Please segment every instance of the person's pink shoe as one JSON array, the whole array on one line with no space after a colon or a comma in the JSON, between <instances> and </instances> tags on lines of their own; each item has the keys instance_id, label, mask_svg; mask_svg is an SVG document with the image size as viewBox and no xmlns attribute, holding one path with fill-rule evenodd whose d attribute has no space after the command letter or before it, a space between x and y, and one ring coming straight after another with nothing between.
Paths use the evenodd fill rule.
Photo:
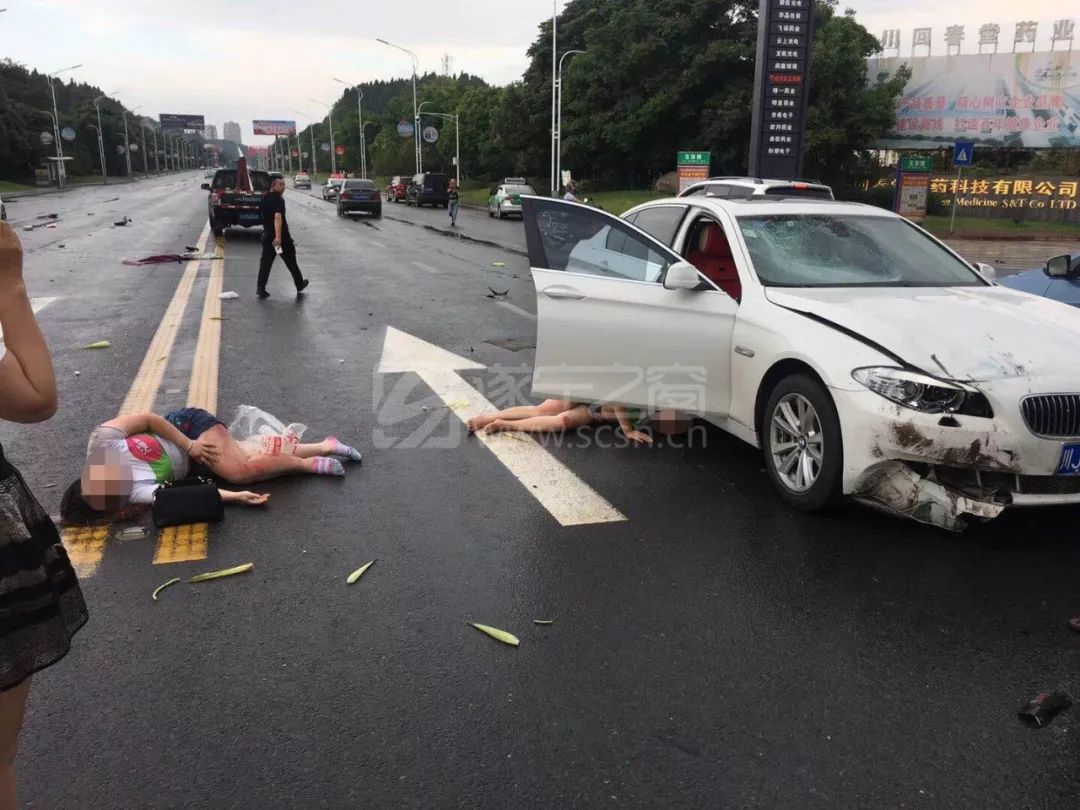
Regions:
<instances>
[{"instance_id":1,"label":"person's pink shoe","mask_svg":"<svg viewBox=\"0 0 1080 810\"><path fill-rule=\"evenodd\" d=\"M1080 617L1075 617L1070 619L1068 623L1071 628L1075 631L1080 632Z\"/></svg>"}]
</instances>

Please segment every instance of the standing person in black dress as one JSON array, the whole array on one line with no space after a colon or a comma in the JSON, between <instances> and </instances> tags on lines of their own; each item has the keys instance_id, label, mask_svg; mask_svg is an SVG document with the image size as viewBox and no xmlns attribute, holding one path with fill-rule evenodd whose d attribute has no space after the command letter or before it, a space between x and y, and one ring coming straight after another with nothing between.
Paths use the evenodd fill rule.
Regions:
<instances>
[{"instance_id":1,"label":"standing person in black dress","mask_svg":"<svg viewBox=\"0 0 1080 810\"><path fill-rule=\"evenodd\" d=\"M54 524L28 489L20 473L9 463L0 447L0 810L13 810L16 806L14 763L32 675L59 660L69 652L72 636L87 622L87 612L78 582ZM32 311L22 276L22 251L19 239L5 221L0 223L0 324L7 347L0 347L0 419L27 424L48 420L58 406L55 379L48 349Z\"/></svg>"},{"instance_id":2,"label":"standing person in black dress","mask_svg":"<svg viewBox=\"0 0 1080 810\"><path fill-rule=\"evenodd\" d=\"M277 255L281 256L292 276L298 295L310 284L303 276L297 263L295 244L290 235L286 218L286 210L283 194L285 187L284 179L278 175L272 179L270 191L264 195L260 205L260 211L263 227L262 251L257 284L257 294L260 299L270 297L266 287L271 267Z\"/></svg>"}]
</instances>

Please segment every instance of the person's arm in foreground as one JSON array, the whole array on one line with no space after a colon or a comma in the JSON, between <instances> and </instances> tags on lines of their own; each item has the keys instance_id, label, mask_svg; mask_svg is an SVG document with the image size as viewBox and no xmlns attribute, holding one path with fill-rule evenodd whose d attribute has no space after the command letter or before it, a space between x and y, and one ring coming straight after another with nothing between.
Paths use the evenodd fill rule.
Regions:
<instances>
[{"instance_id":1,"label":"person's arm in foreground","mask_svg":"<svg viewBox=\"0 0 1080 810\"><path fill-rule=\"evenodd\" d=\"M280 247L282 243L283 215L279 212L276 212L274 216L274 226L275 236L273 243L275 247Z\"/></svg>"},{"instance_id":2,"label":"person's arm in foreground","mask_svg":"<svg viewBox=\"0 0 1080 810\"><path fill-rule=\"evenodd\" d=\"M172 424L159 415L151 413L143 413L116 417L102 425L119 430L128 436L145 432L149 432L185 450L192 459L210 466L220 459L221 451L219 446L211 441L189 439Z\"/></svg>"},{"instance_id":3,"label":"person's arm in foreground","mask_svg":"<svg viewBox=\"0 0 1080 810\"><path fill-rule=\"evenodd\" d=\"M649 434L636 430L628 417L626 408L619 405L614 406L617 420L620 428L627 438L636 443L646 443L651 444L653 440Z\"/></svg>"},{"instance_id":4,"label":"person's arm in foreground","mask_svg":"<svg viewBox=\"0 0 1080 810\"><path fill-rule=\"evenodd\" d=\"M0 390L4 394L0 401L0 419L24 423L45 421L55 413L57 406L56 382L48 348L33 313L22 275L23 257L19 238L6 222L0 222L0 317L7 353L0 361Z\"/></svg>"}]
</instances>

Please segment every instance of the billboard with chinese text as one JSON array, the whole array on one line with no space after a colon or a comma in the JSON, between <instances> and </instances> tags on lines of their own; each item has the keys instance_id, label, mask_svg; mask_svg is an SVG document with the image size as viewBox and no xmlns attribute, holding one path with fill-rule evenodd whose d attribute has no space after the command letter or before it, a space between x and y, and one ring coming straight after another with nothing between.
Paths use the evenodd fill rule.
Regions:
<instances>
[{"instance_id":1,"label":"billboard with chinese text","mask_svg":"<svg viewBox=\"0 0 1080 810\"><path fill-rule=\"evenodd\" d=\"M958 140L968 140L984 146L1011 146L1029 148L1080 147L1080 52L1062 50L1053 52L964 54L923 57L884 57L868 59L868 76L871 81L890 76L904 63L910 67L913 75L897 103L897 125L877 147L891 149L940 147Z\"/></svg>"},{"instance_id":2,"label":"billboard with chinese text","mask_svg":"<svg viewBox=\"0 0 1080 810\"><path fill-rule=\"evenodd\" d=\"M253 130L255 135L284 136L294 136L296 133L296 122L291 120L253 120Z\"/></svg>"},{"instance_id":3,"label":"billboard with chinese text","mask_svg":"<svg viewBox=\"0 0 1080 810\"><path fill-rule=\"evenodd\" d=\"M159 115L161 130L165 132L196 131L200 133L204 131L205 127L204 117L201 115L187 114L167 114L163 113Z\"/></svg>"},{"instance_id":4,"label":"billboard with chinese text","mask_svg":"<svg viewBox=\"0 0 1080 810\"><path fill-rule=\"evenodd\" d=\"M969 216L999 217L1080 222L1080 181L1075 177L986 177L974 178L934 175L930 179L930 192L941 196L944 205L950 205L955 195L958 213Z\"/></svg>"}]
</instances>

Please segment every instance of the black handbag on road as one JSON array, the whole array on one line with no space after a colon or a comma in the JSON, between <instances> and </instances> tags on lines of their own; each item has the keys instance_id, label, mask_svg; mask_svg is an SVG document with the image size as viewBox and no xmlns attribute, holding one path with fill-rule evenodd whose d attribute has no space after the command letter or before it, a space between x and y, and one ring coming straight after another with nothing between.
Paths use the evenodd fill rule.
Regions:
<instances>
[{"instance_id":1,"label":"black handbag on road","mask_svg":"<svg viewBox=\"0 0 1080 810\"><path fill-rule=\"evenodd\" d=\"M224 519L224 505L217 487L214 483L202 478L189 478L181 481L163 484L155 493L152 511L154 524L159 528L202 523L217 523Z\"/></svg>"}]
</instances>

